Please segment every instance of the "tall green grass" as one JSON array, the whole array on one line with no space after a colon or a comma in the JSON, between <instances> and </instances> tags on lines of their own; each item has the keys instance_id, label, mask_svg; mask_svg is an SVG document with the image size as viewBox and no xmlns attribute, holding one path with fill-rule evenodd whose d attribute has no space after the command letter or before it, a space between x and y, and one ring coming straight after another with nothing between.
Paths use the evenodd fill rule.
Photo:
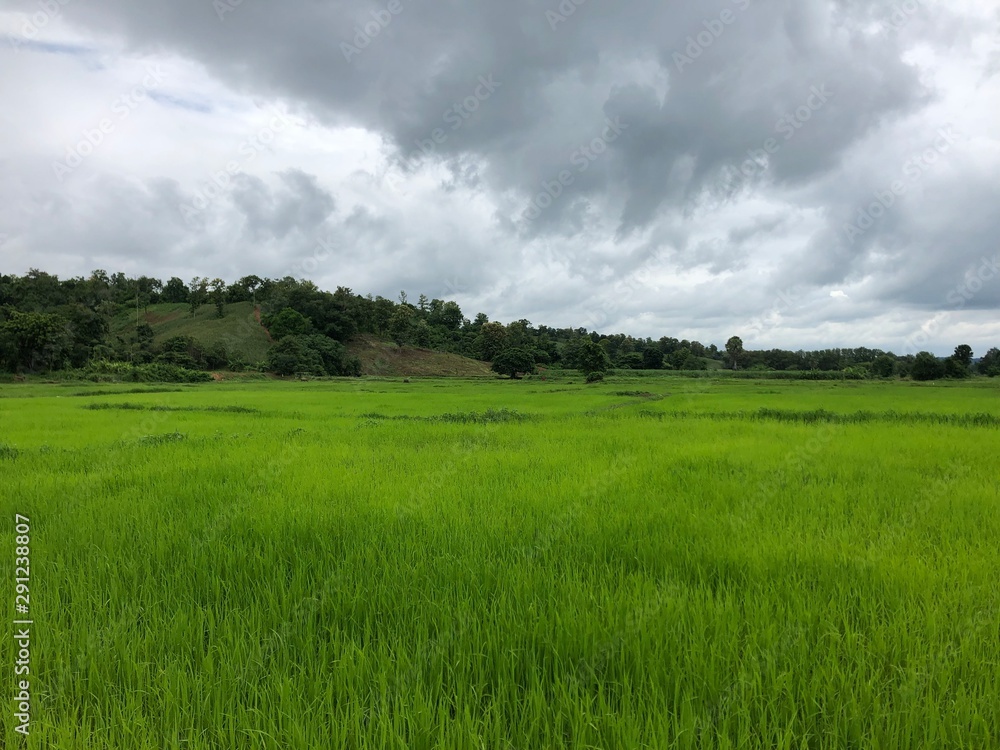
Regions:
<instances>
[{"instance_id":1,"label":"tall green grass","mask_svg":"<svg viewBox=\"0 0 1000 750\"><path fill-rule=\"evenodd\" d=\"M775 748L986 748L1000 746L996 677L1000 658L1000 485L996 471L1000 431L974 414L1000 418L996 391L977 385L934 390L880 384L691 382L662 379L631 393L618 383L395 381L211 384L171 392L97 391L92 401L60 386L5 386L0 401L4 517L31 516L35 712L29 748ZM19 747L7 712L2 717L6 747ZM13 665L13 644L4 638L0 664Z\"/></svg>"}]
</instances>

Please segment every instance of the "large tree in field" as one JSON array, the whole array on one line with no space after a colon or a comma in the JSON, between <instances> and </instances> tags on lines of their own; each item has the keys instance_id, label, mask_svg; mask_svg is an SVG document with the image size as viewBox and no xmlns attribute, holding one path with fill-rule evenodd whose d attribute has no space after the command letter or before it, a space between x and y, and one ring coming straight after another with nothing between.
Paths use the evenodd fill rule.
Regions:
<instances>
[{"instance_id":1,"label":"large tree in field","mask_svg":"<svg viewBox=\"0 0 1000 750\"><path fill-rule=\"evenodd\" d=\"M507 346L508 334L506 328L498 322L489 322L483 325L475 341L475 346L482 361L492 362Z\"/></svg>"},{"instance_id":2,"label":"large tree in field","mask_svg":"<svg viewBox=\"0 0 1000 750\"><path fill-rule=\"evenodd\" d=\"M875 376L881 378L888 378L893 375L895 366L895 360L889 356L884 354L877 357L872 364L872 371Z\"/></svg>"},{"instance_id":3,"label":"large tree in field","mask_svg":"<svg viewBox=\"0 0 1000 750\"><path fill-rule=\"evenodd\" d=\"M930 352L922 351L917 354L914 360L911 373L914 380L923 381L938 379L945 375L945 364Z\"/></svg>"},{"instance_id":4,"label":"large tree in field","mask_svg":"<svg viewBox=\"0 0 1000 750\"><path fill-rule=\"evenodd\" d=\"M59 315L11 310L8 319L0 324L0 357L3 365L14 371L25 369L31 371L52 369L59 366L68 353L71 343L71 338L67 332L67 321Z\"/></svg>"},{"instance_id":5,"label":"large tree in field","mask_svg":"<svg viewBox=\"0 0 1000 750\"><path fill-rule=\"evenodd\" d=\"M978 369L981 374L991 377L1000 376L1000 349L996 348L991 348L982 358L978 365Z\"/></svg>"},{"instance_id":6,"label":"large tree in field","mask_svg":"<svg viewBox=\"0 0 1000 750\"><path fill-rule=\"evenodd\" d=\"M966 344L961 344L954 351L953 358L966 368L970 368L971 367L974 354L972 348Z\"/></svg>"},{"instance_id":7,"label":"large tree in field","mask_svg":"<svg viewBox=\"0 0 1000 750\"><path fill-rule=\"evenodd\" d=\"M737 336L733 336L726 342L726 350L729 358L731 369L736 370L739 364L739 360L742 355L744 350L743 346L743 342L741 338Z\"/></svg>"},{"instance_id":8,"label":"large tree in field","mask_svg":"<svg viewBox=\"0 0 1000 750\"><path fill-rule=\"evenodd\" d=\"M605 349L599 344L586 337L581 343L575 354L576 368L586 375L593 373L605 373L611 369L611 361Z\"/></svg>"},{"instance_id":9,"label":"large tree in field","mask_svg":"<svg viewBox=\"0 0 1000 750\"><path fill-rule=\"evenodd\" d=\"M500 374L506 375L512 379L516 379L519 373L530 374L534 372L536 364L535 358L531 352L523 348L515 347L508 347L501 351L494 359L492 365L492 370Z\"/></svg>"}]
</instances>

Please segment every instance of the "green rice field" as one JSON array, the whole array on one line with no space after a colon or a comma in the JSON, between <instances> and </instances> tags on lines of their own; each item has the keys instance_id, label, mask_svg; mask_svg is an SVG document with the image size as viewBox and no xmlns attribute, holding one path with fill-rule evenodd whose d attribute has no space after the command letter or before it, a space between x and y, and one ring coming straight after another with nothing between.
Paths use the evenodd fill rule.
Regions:
<instances>
[{"instance_id":1,"label":"green rice field","mask_svg":"<svg viewBox=\"0 0 1000 750\"><path fill-rule=\"evenodd\" d=\"M230 748L788 748L870 749L1000 748L1000 382L820 382L614 377L599 385L560 379L236 381L190 385L0 384L0 465L8 634L30 617L30 735L16 731L18 642L4 637L0 655L7 691L0 747L144 750ZM30 612L15 611L15 558L30 557ZM29 534L18 533L15 513L28 520Z\"/></svg>"}]
</instances>

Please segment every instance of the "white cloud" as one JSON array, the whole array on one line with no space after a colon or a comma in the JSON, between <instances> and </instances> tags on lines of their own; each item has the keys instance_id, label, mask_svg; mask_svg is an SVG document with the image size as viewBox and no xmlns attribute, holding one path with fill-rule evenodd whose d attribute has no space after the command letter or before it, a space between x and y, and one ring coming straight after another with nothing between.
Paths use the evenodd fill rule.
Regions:
<instances>
[{"instance_id":1,"label":"white cloud","mask_svg":"<svg viewBox=\"0 0 1000 750\"><path fill-rule=\"evenodd\" d=\"M753 6L678 76L671 52L726 4L681 7L640 0L632 7L585 5L553 34L537 8L472 3L446 15L438 6L408 6L359 58L346 65L335 42L349 37L362 7L331 8L296 0L280 7L240 5L220 23L209 5L188 0L144 10L118 0L71 0L26 38L35 11L0 11L0 90L0 223L2 271L21 273L34 266L64 275L84 274L96 267L167 276L308 275L320 284L395 297L399 289L457 298L467 312L569 327L600 320L600 330L694 338L717 343L744 330L755 346L809 347L864 344L893 350L936 313L947 312L949 323L933 333L927 347L949 352L959 336L979 346L996 345L1000 279L985 287L961 310L950 309L947 296L978 261L1000 250L997 174L1000 161L1000 82L995 61L1000 26L993 3L925 4L897 30L884 27L892 3L842 7L835 17L817 0L786 8ZM950 121L960 139L855 242L844 241L843 225L902 174L906 164ZM521 215L542 181L573 167L573 153L611 116L630 126L538 220L526 226ZM776 121L822 83L835 93L750 179L730 170L775 133ZM443 113L489 74L502 84L416 169L398 164L441 123ZM88 152L61 182L53 170L86 143ZM201 194L204 207L186 221L179 209Z\"/></svg>"}]
</instances>

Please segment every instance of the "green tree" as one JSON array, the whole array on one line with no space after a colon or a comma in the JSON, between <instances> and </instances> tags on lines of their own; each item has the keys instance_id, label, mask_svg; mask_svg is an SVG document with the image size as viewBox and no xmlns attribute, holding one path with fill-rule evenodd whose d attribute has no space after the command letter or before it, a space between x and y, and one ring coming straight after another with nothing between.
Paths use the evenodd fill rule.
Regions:
<instances>
[{"instance_id":1,"label":"green tree","mask_svg":"<svg viewBox=\"0 0 1000 750\"><path fill-rule=\"evenodd\" d=\"M174 336L162 342L159 348L159 354L156 358L156 362L161 362L189 369L201 369L206 366L204 348L192 336Z\"/></svg>"},{"instance_id":2,"label":"green tree","mask_svg":"<svg viewBox=\"0 0 1000 750\"><path fill-rule=\"evenodd\" d=\"M740 359L744 351L742 338L733 335L727 342L725 347L727 352L730 364L730 368L734 370L738 369Z\"/></svg>"},{"instance_id":3,"label":"green tree","mask_svg":"<svg viewBox=\"0 0 1000 750\"><path fill-rule=\"evenodd\" d=\"M11 310L8 319L0 325L0 354L7 368L14 371L25 369L29 371L58 369L69 354L73 339L69 333L67 321L59 315Z\"/></svg>"},{"instance_id":4,"label":"green tree","mask_svg":"<svg viewBox=\"0 0 1000 750\"><path fill-rule=\"evenodd\" d=\"M276 374L285 376L300 374L308 374L322 376L326 374L326 369L321 355L307 343L306 337L293 335L285 337L271 348L268 353L267 364L268 370Z\"/></svg>"},{"instance_id":5,"label":"green tree","mask_svg":"<svg viewBox=\"0 0 1000 750\"><path fill-rule=\"evenodd\" d=\"M972 348L966 344L962 344L955 348L953 358L965 368L971 368L974 354Z\"/></svg>"},{"instance_id":6,"label":"green tree","mask_svg":"<svg viewBox=\"0 0 1000 750\"><path fill-rule=\"evenodd\" d=\"M269 351L267 365L269 370L280 375L309 374L319 376L329 375L336 376L360 376L360 362L355 358L349 357L345 347L340 343L323 335L312 334L310 335L290 335L283 338Z\"/></svg>"},{"instance_id":7,"label":"green tree","mask_svg":"<svg viewBox=\"0 0 1000 750\"><path fill-rule=\"evenodd\" d=\"M507 347L495 356L492 363L492 370L499 374L506 375L512 379L516 379L519 373L530 374L534 372L537 363L532 353L524 348L516 347Z\"/></svg>"},{"instance_id":8,"label":"green tree","mask_svg":"<svg viewBox=\"0 0 1000 750\"><path fill-rule=\"evenodd\" d=\"M318 335L300 337L303 343L317 353L320 357L326 374L333 376L360 376L360 361L355 358L349 356L346 347L341 343L326 336Z\"/></svg>"},{"instance_id":9,"label":"green tree","mask_svg":"<svg viewBox=\"0 0 1000 750\"><path fill-rule=\"evenodd\" d=\"M678 369L686 371L698 371L707 370L707 366L700 357L697 357L692 353L687 356Z\"/></svg>"},{"instance_id":10,"label":"green tree","mask_svg":"<svg viewBox=\"0 0 1000 750\"><path fill-rule=\"evenodd\" d=\"M413 329L417 315L415 308L406 303L402 303L396 307L389 321L388 330L390 336L395 343L400 347L412 341L414 332ZM401 293L401 297L405 297L405 293Z\"/></svg>"},{"instance_id":11,"label":"green tree","mask_svg":"<svg viewBox=\"0 0 1000 750\"><path fill-rule=\"evenodd\" d=\"M923 381L927 381L942 378L945 374L945 364L930 352L923 351L918 353L914 359L911 374L914 380Z\"/></svg>"},{"instance_id":12,"label":"green tree","mask_svg":"<svg viewBox=\"0 0 1000 750\"><path fill-rule=\"evenodd\" d=\"M194 317L200 307L207 299L207 292L208 282L207 278L197 277L196 275L192 280L189 286L188 300L189 304L189 312L191 317Z\"/></svg>"},{"instance_id":13,"label":"green tree","mask_svg":"<svg viewBox=\"0 0 1000 750\"><path fill-rule=\"evenodd\" d=\"M372 328L374 333L380 336L386 335L395 310L395 304L390 300L381 296L377 296L372 304Z\"/></svg>"},{"instance_id":14,"label":"green tree","mask_svg":"<svg viewBox=\"0 0 1000 750\"><path fill-rule=\"evenodd\" d=\"M497 322L488 322L481 327L480 332L476 340L475 345L479 358L483 361L492 362L508 345L508 333L505 327Z\"/></svg>"},{"instance_id":15,"label":"green tree","mask_svg":"<svg viewBox=\"0 0 1000 750\"><path fill-rule=\"evenodd\" d=\"M889 378L893 376L895 365L895 360L891 357L887 355L881 355L875 359L872 365L872 371L875 376L881 378Z\"/></svg>"},{"instance_id":16,"label":"green tree","mask_svg":"<svg viewBox=\"0 0 1000 750\"><path fill-rule=\"evenodd\" d=\"M944 363L945 376L949 378L960 379L966 378L970 376L970 369L958 358L953 356L946 359Z\"/></svg>"},{"instance_id":17,"label":"green tree","mask_svg":"<svg viewBox=\"0 0 1000 750\"><path fill-rule=\"evenodd\" d=\"M462 326L464 319L462 311L459 305L452 301L447 301L442 306L439 317L439 324L450 331L457 331Z\"/></svg>"},{"instance_id":18,"label":"green tree","mask_svg":"<svg viewBox=\"0 0 1000 750\"><path fill-rule=\"evenodd\" d=\"M576 368L586 375L593 373L607 373L611 368L611 362L606 351L602 346L588 338L582 341L576 353Z\"/></svg>"},{"instance_id":19,"label":"green tree","mask_svg":"<svg viewBox=\"0 0 1000 750\"><path fill-rule=\"evenodd\" d=\"M628 369L639 370L644 369L644 362L643 355L638 352L630 352L628 353L620 354L617 361L617 366L622 369Z\"/></svg>"},{"instance_id":20,"label":"green tree","mask_svg":"<svg viewBox=\"0 0 1000 750\"><path fill-rule=\"evenodd\" d=\"M142 362L148 362L152 360L152 355L154 336L153 328L147 323L143 323L136 328L136 336L138 347L138 354L137 359Z\"/></svg>"},{"instance_id":21,"label":"green tree","mask_svg":"<svg viewBox=\"0 0 1000 750\"><path fill-rule=\"evenodd\" d=\"M259 276L251 274L238 280L234 286L237 289L242 290L242 293L248 296L253 305L256 306L256 296L257 292L265 282Z\"/></svg>"},{"instance_id":22,"label":"green tree","mask_svg":"<svg viewBox=\"0 0 1000 750\"><path fill-rule=\"evenodd\" d=\"M225 314L226 290L226 283L220 278L214 278L211 283L212 292L211 297L216 309L216 318L223 318Z\"/></svg>"},{"instance_id":23,"label":"green tree","mask_svg":"<svg viewBox=\"0 0 1000 750\"><path fill-rule=\"evenodd\" d=\"M167 281L160 298L163 303L184 303L188 301L189 292L188 288L180 278L176 277L172 277Z\"/></svg>"},{"instance_id":24,"label":"green tree","mask_svg":"<svg viewBox=\"0 0 1000 750\"><path fill-rule=\"evenodd\" d=\"M644 369L653 370L660 370L663 366L664 356L659 350L653 347L648 347L642 351L642 361Z\"/></svg>"},{"instance_id":25,"label":"green tree","mask_svg":"<svg viewBox=\"0 0 1000 750\"><path fill-rule=\"evenodd\" d=\"M308 334L314 330L310 320L295 310L286 307L273 316L267 316L263 321L273 339L280 340L287 336Z\"/></svg>"},{"instance_id":26,"label":"green tree","mask_svg":"<svg viewBox=\"0 0 1000 750\"><path fill-rule=\"evenodd\" d=\"M991 348L982 358L978 365L978 371L982 374L991 377L995 377L1000 376L1000 349L996 348Z\"/></svg>"},{"instance_id":27,"label":"green tree","mask_svg":"<svg viewBox=\"0 0 1000 750\"><path fill-rule=\"evenodd\" d=\"M670 355L669 360L671 365L677 370L684 370L688 359L692 356L690 349L686 347L683 347L678 349Z\"/></svg>"},{"instance_id":28,"label":"green tree","mask_svg":"<svg viewBox=\"0 0 1000 750\"><path fill-rule=\"evenodd\" d=\"M417 347L430 348L432 344L433 338L432 331L426 320L420 318L415 321L411 328L411 339Z\"/></svg>"}]
</instances>

